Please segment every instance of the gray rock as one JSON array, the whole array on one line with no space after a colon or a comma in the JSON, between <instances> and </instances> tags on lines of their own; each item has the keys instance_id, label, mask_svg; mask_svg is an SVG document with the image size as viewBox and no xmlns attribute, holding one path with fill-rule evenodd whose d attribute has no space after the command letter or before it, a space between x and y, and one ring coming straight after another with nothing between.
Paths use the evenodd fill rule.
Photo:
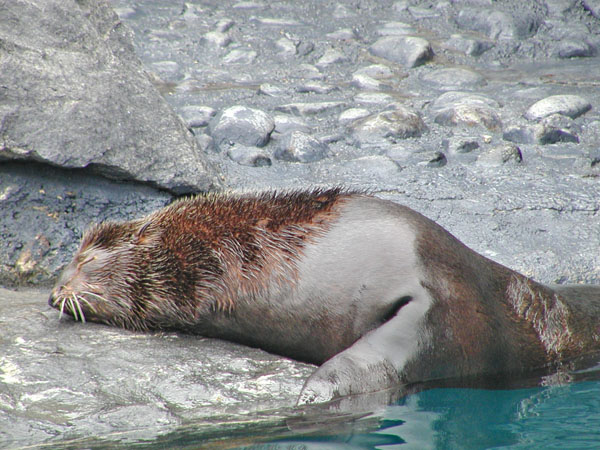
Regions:
<instances>
[{"instance_id":1,"label":"gray rock","mask_svg":"<svg viewBox=\"0 0 600 450\"><path fill-rule=\"evenodd\" d=\"M600 1L598 0L583 0L582 3L585 9L591 13L593 17L597 18L595 19L600 19Z\"/></svg>"},{"instance_id":2,"label":"gray rock","mask_svg":"<svg viewBox=\"0 0 600 450\"><path fill-rule=\"evenodd\" d=\"M597 51L596 47L587 42L583 40L572 40L561 40L556 46L554 50L554 54L560 58L564 59L580 57L591 57L596 55Z\"/></svg>"},{"instance_id":3,"label":"gray rock","mask_svg":"<svg viewBox=\"0 0 600 450\"><path fill-rule=\"evenodd\" d=\"M257 56L257 52L253 50L241 49L232 49L228 54L223 57L222 62L229 65L239 65L252 64L256 60Z\"/></svg>"},{"instance_id":4,"label":"gray rock","mask_svg":"<svg viewBox=\"0 0 600 450\"><path fill-rule=\"evenodd\" d=\"M354 102L355 102L361 105L373 105L386 106L396 102L396 100L390 95L385 93L377 92L363 92L354 96Z\"/></svg>"},{"instance_id":5,"label":"gray rock","mask_svg":"<svg viewBox=\"0 0 600 450\"><path fill-rule=\"evenodd\" d=\"M213 108L208 106L190 105L182 108L182 114L184 121L189 128L202 127L207 126L212 118L216 115L216 110Z\"/></svg>"},{"instance_id":6,"label":"gray rock","mask_svg":"<svg viewBox=\"0 0 600 450\"><path fill-rule=\"evenodd\" d=\"M424 153L425 159L422 163L428 167L437 168L445 166L447 163L447 159L444 153L437 151L428 153Z\"/></svg>"},{"instance_id":7,"label":"gray rock","mask_svg":"<svg viewBox=\"0 0 600 450\"><path fill-rule=\"evenodd\" d=\"M232 19L228 18L221 18L215 25L215 29L220 32L224 33L230 30L231 28L235 23Z\"/></svg>"},{"instance_id":8,"label":"gray rock","mask_svg":"<svg viewBox=\"0 0 600 450\"><path fill-rule=\"evenodd\" d=\"M151 68L157 75L160 79L166 82L174 82L179 81L183 79L183 74L180 68L178 63L174 61L160 61L158 62L152 63Z\"/></svg>"},{"instance_id":9,"label":"gray rock","mask_svg":"<svg viewBox=\"0 0 600 450\"><path fill-rule=\"evenodd\" d=\"M579 139L576 133L581 129L575 124L572 119L558 114L554 114L541 120L541 122L533 125L507 127L503 134L503 138L508 141L519 143L544 145L560 142L569 142L578 143Z\"/></svg>"},{"instance_id":10,"label":"gray rock","mask_svg":"<svg viewBox=\"0 0 600 450\"><path fill-rule=\"evenodd\" d=\"M322 69L330 65L343 63L348 61L348 57L340 51L332 48L328 48L315 64L318 68Z\"/></svg>"},{"instance_id":11,"label":"gray rock","mask_svg":"<svg viewBox=\"0 0 600 450\"><path fill-rule=\"evenodd\" d=\"M476 39L467 37L457 34L455 34L446 42L446 46L455 50L461 51L467 55L472 56L479 56L485 52L493 47L493 42Z\"/></svg>"},{"instance_id":12,"label":"gray rock","mask_svg":"<svg viewBox=\"0 0 600 450\"><path fill-rule=\"evenodd\" d=\"M290 39L286 37L282 37L276 41L276 45L280 52L279 54L285 57L292 57L296 55L296 44Z\"/></svg>"},{"instance_id":13,"label":"gray rock","mask_svg":"<svg viewBox=\"0 0 600 450\"><path fill-rule=\"evenodd\" d=\"M415 28L411 25L407 23L403 22L385 22L382 27L377 28L377 33L382 36L402 36L411 35L415 33Z\"/></svg>"},{"instance_id":14,"label":"gray rock","mask_svg":"<svg viewBox=\"0 0 600 450\"><path fill-rule=\"evenodd\" d=\"M262 95L265 95L271 97L279 97L285 95L286 91L279 86L274 85L269 83L264 83L259 86L258 93Z\"/></svg>"},{"instance_id":15,"label":"gray rock","mask_svg":"<svg viewBox=\"0 0 600 450\"><path fill-rule=\"evenodd\" d=\"M373 64L368 66L360 68L354 72L354 75L365 75L372 78L377 79L386 79L394 77L394 73L389 66L381 64Z\"/></svg>"},{"instance_id":16,"label":"gray rock","mask_svg":"<svg viewBox=\"0 0 600 450\"><path fill-rule=\"evenodd\" d=\"M310 126L303 120L297 117L282 114L278 114L273 117L275 125L275 129L274 131L280 134L284 134L289 133L293 131L297 131L310 132Z\"/></svg>"},{"instance_id":17,"label":"gray rock","mask_svg":"<svg viewBox=\"0 0 600 450\"><path fill-rule=\"evenodd\" d=\"M426 129L424 122L418 114L408 109L398 105L396 109L379 113L368 117L359 121L353 125L353 133L355 137L361 145L375 145L385 142L395 143L397 140L420 136Z\"/></svg>"},{"instance_id":18,"label":"gray rock","mask_svg":"<svg viewBox=\"0 0 600 450\"><path fill-rule=\"evenodd\" d=\"M229 144L238 143L248 146L262 147L268 143L271 132L276 128L273 119L261 110L254 109L239 105L237 105L224 110L213 129L211 130L211 134L219 147Z\"/></svg>"},{"instance_id":19,"label":"gray rock","mask_svg":"<svg viewBox=\"0 0 600 450\"><path fill-rule=\"evenodd\" d=\"M311 116L333 111L341 109L344 105L344 102L330 101L332 102L298 103L293 103L276 106L275 110L286 113L303 116Z\"/></svg>"},{"instance_id":20,"label":"gray rock","mask_svg":"<svg viewBox=\"0 0 600 450\"><path fill-rule=\"evenodd\" d=\"M481 147L476 137L459 137L457 138L451 138L445 142L446 146L451 153L468 153Z\"/></svg>"},{"instance_id":21,"label":"gray rock","mask_svg":"<svg viewBox=\"0 0 600 450\"><path fill-rule=\"evenodd\" d=\"M362 108L351 108L344 111L339 115L338 119L339 123L343 125L347 125L357 120L363 119L371 114L369 110Z\"/></svg>"},{"instance_id":22,"label":"gray rock","mask_svg":"<svg viewBox=\"0 0 600 450\"><path fill-rule=\"evenodd\" d=\"M368 48L372 54L402 65L408 68L412 68L423 64L432 59L433 55L433 51L428 41L422 38L410 36L387 36L379 39Z\"/></svg>"},{"instance_id":23,"label":"gray rock","mask_svg":"<svg viewBox=\"0 0 600 450\"><path fill-rule=\"evenodd\" d=\"M234 144L227 152L228 157L239 164L242 165L254 167L258 167L271 166L272 164L271 160L268 154L261 149L256 147L249 147L239 144Z\"/></svg>"},{"instance_id":24,"label":"gray rock","mask_svg":"<svg viewBox=\"0 0 600 450\"><path fill-rule=\"evenodd\" d=\"M309 81L311 82L304 83L298 86L296 90L301 93L307 93L326 94L334 90L334 87L330 85L317 81Z\"/></svg>"},{"instance_id":25,"label":"gray rock","mask_svg":"<svg viewBox=\"0 0 600 450\"><path fill-rule=\"evenodd\" d=\"M232 41L231 37L226 33L218 31L213 31L205 34L203 38L206 43L214 47L223 48L229 45Z\"/></svg>"},{"instance_id":26,"label":"gray rock","mask_svg":"<svg viewBox=\"0 0 600 450\"><path fill-rule=\"evenodd\" d=\"M358 74L354 73L352 77L352 81L351 84L356 87L360 89L367 90L379 90L384 86L381 82L367 75L362 74Z\"/></svg>"},{"instance_id":27,"label":"gray rock","mask_svg":"<svg viewBox=\"0 0 600 450\"><path fill-rule=\"evenodd\" d=\"M577 95L554 95L545 98L537 102L530 107L524 115L529 120L538 120L543 118L552 114L561 114L573 118L573 119L589 111L592 107L591 103L585 99Z\"/></svg>"},{"instance_id":28,"label":"gray rock","mask_svg":"<svg viewBox=\"0 0 600 450\"><path fill-rule=\"evenodd\" d=\"M517 164L522 162L522 154L520 148L514 144L507 143L505 144L497 145L488 149L480 154L477 160L478 163L485 165L500 165L508 163L513 163Z\"/></svg>"},{"instance_id":29,"label":"gray rock","mask_svg":"<svg viewBox=\"0 0 600 450\"><path fill-rule=\"evenodd\" d=\"M539 22L536 16L526 11L521 11L516 14L508 14L502 11L491 11L487 9L465 8L460 11L456 17L457 24L462 28L481 32L487 35L490 39L497 40L520 40L531 36L535 34L539 26Z\"/></svg>"},{"instance_id":30,"label":"gray rock","mask_svg":"<svg viewBox=\"0 0 600 450\"><path fill-rule=\"evenodd\" d=\"M219 184L191 134L152 85L133 50L129 31L104 1L43 0L39 5L35 1L15 0L0 6L0 39L3 49L0 65L3 90L0 107L1 129L0 160L14 159L43 162L68 168L89 168L110 178L143 181L176 192L208 189Z\"/></svg>"},{"instance_id":31,"label":"gray rock","mask_svg":"<svg viewBox=\"0 0 600 450\"><path fill-rule=\"evenodd\" d=\"M276 158L285 161L307 163L314 162L323 159L328 155L329 149L326 144L301 131L294 131L283 136L274 154Z\"/></svg>"},{"instance_id":32,"label":"gray rock","mask_svg":"<svg viewBox=\"0 0 600 450\"><path fill-rule=\"evenodd\" d=\"M433 112L435 122L442 125L455 126L483 126L491 130L500 129L502 125L500 117L496 111L499 106L497 102L490 98L482 95L460 92L446 92L436 99L431 108Z\"/></svg>"},{"instance_id":33,"label":"gray rock","mask_svg":"<svg viewBox=\"0 0 600 450\"><path fill-rule=\"evenodd\" d=\"M343 28L327 34L326 36L330 39L340 40L347 41L351 40L356 39L357 36L356 31L350 28Z\"/></svg>"},{"instance_id":34,"label":"gray rock","mask_svg":"<svg viewBox=\"0 0 600 450\"><path fill-rule=\"evenodd\" d=\"M445 68L432 71L422 76L422 80L440 89L450 90L471 89L484 85L485 81L481 75L471 70L460 68Z\"/></svg>"}]
</instances>

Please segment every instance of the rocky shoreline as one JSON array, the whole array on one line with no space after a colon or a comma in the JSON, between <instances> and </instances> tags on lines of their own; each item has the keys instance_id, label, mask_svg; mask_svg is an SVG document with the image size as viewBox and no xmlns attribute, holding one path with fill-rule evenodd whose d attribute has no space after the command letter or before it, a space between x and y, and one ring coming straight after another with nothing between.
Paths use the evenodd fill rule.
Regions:
<instances>
[{"instance_id":1,"label":"rocky shoreline","mask_svg":"<svg viewBox=\"0 0 600 450\"><path fill-rule=\"evenodd\" d=\"M0 206L0 285L7 287L37 286L47 289L74 252L83 231L91 222L139 217L186 193L222 190L295 189L318 185L345 185L405 204L439 222L474 250L542 282L600 283L600 5L595 1L389 1L221 2L59 1L17 0L0 5ZM69 392L52 383L35 393L47 399L59 399L72 414L49 426L50 415L26 416L28 389L5 375L16 366L26 381L42 378L20 338L18 327L25 317L47 317L41 322L32 319L27 332L36 337L49 333L58 341L62 322L50 318L41 306L3 289L0 315L11 330L0 346L0 379L14 394L0 394L0 417L28 417L26 428L0 427L0 435L19 442L32 428L39 431L30 442L40 442L69 429L82 436L93 432L95 424L72 419L85 416L87 391L72 386ZM169 428L183 424L181 417L193 417L194 389L184 392L152 417ZM145 393L114 403L114 417L128 417L132 404L151 405ZM86 327L68 326L68 342L81 342L81 355L97 344L86 342ZM168 365L178 360L168 342L157 343L155 356ZM218 347L223 363L240 364L234 350ZM284 381L268 363L262 370L246 371L249 381L272 369L273 380ZM93 409L111 404L110 394L101 394ZM119 334L127 345L135 345L138 335ZM132 361L132 372L145 372L144 361ZM292 404L294 388L290 392L279 404ZM66 357L74 362L82 356L71 349ZM100 338L115 331L95 327ZM181 369L194 372L194 361L189 360ZM31 296L42 303L46 290ZM117 375L117 365L102 376ZM311 371L292 364L289 370ZM60 373L58 360L50 365Z\"/></svg>"}]
</instances>

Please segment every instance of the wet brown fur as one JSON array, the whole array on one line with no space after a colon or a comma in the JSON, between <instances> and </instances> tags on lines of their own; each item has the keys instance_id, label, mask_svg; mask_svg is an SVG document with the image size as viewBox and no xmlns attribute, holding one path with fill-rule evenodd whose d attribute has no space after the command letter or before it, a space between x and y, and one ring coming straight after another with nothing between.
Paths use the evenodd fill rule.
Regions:
<instances>
[{"instance_id":1,"label":"wet brown fur","mask_svg":"<svg viewBox=\"0 0 600 450\"><path fill-rule=\"evenodd\" d=\"M336 216L336 206L351 194L339 188L321 190L245 195L203 195L182 199L142 219L124 223L102 223L87 231L72 264L79 265L91 254L105 251L112 258L102 269L106 274L98 274L99 284L110 285L129 306L130 310L93 311L86 313L89 319L138 330L194 327L202 316L211 310L232 311L239 299L253 299L271 284L290 284L296 279L296 263L306 242L327 230L328 225ZM78 286L59 286L53 295L55 299L73 291ZM77 318L76 314L68 304L66 309ZM55 300L50 303L57 307L59 303Z\"/></svg>"}]
</instances>

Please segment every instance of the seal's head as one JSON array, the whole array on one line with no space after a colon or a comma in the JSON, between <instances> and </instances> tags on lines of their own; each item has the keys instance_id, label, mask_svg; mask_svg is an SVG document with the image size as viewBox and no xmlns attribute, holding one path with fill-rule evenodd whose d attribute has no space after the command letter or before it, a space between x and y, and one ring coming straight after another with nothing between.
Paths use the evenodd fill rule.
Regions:
<instances>
[{"instance_id":1,"label":"seal's head","mask_svg":"<svg viewBox=\"0 0 600 450\"><path fill-rule=\"evenodd\" d=\"M152 323L152 305L157 299L148 298L148 292L163 292L157 284L157 280L166 278L157 272L162 265L156 263L160 256L159 252L160 246L154 245L161 235L152 222L133 221L124 223L115 223L109 222L93 226L84 235L80 247L62 273L51 294L49 304L61 312L70 314L75 320L99 322L136 330L146 330ZM167 305L163 304L163 310Z\"/></svg>"}]
</instances>

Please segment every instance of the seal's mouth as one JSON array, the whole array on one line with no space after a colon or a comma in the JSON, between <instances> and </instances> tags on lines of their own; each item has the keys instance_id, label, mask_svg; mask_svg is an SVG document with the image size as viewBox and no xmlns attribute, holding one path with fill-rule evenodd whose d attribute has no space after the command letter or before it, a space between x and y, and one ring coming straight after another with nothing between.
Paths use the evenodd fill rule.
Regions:
<instances>
[{"instance_id":1,"label":"seal's mouth","mask_svg":"<svg viewBox=\"0 0 600 450\"><path fill-rule=\"evenodd\" d=\"M59 321L65 312L71 315L75 321L86 322L86 318L83 310L85 309L95 314L95 307L84 296L100 297L103 301L101 297L96 294L89 292L77 293L61 288L58 294L52 293L48 301L49 305L54 308L60 310Z\"/></svg>"}]
</instances>

